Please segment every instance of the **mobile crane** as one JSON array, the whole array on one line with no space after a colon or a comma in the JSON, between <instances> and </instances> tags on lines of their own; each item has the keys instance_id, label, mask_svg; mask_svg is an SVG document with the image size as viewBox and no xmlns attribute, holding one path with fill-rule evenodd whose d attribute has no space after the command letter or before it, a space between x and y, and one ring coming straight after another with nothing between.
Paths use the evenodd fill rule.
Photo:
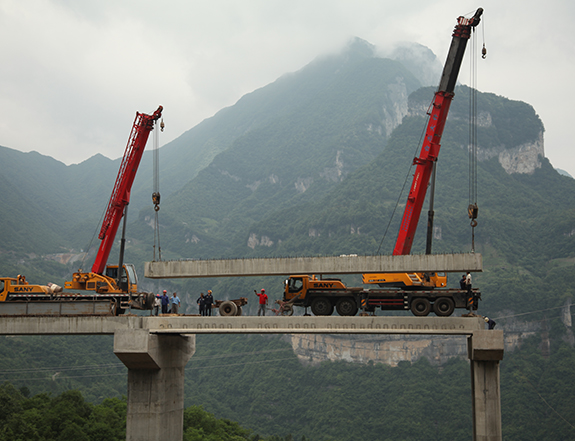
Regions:
<instances>
[{"instance_id":1,"label":"mobile crane","mask_svg":"<svg viewBox=\"0 0 575 441\"><path fill-rule=\"evenodd\" d=\"M284 300L293 302L296 306L310 307L315 315L331 315L335 307L340 315L355 315L360 305L367 311L374 311L377 306L384 310L396 309L411 310L414 315L426 317L432 309L438 316L450 316L456 308L465 308L468 296L466 290L446 289L446 276L441 273L424 274L414 273L374 273L363 275L363 284L377 284L388 289L378 289L349 288L338 279L319 279L313 275L293 275L285 281ZM431 111L419 157L414 159L415 171L395 246L393 255L405 255L410 253L414 237L429 183L439 154L441 139L449 110L454 94L454 90L466 47L473 28L479 24L483 9L479 7L472 18L459 17L453 33L451 43L438 88L431 107ZM430 241L428 236L427 253L430 253ZM474 289L474 296L480 297L479 291ZM432 210L430 209L430 222L432 222ZM391 286L404 289L389 289Z\"/></svg>"},{"instance_id":2,"label":"mobile crane","mask_svg":"<svg viewBox=\"0 0 575 441\"><path fill-rule=\"evenodd\" d=\"M410 253L415 233L430 180L435 173L435 167L439 152L441 139L451 103L454 96L454 90L468 40L471 35L471 30L479 24L483 9L479 8L471 19L459 17L454 32L444 69L431 107L431 111L419 157L414 159L413 163L416 167L410 191L407 200L396 243L392 255L406 255ZM445 287L447 283L445 275L441 273L373 273L363 275L363 284L377 284L382 287L400 287L406 289L429 289ZM426 254L431 254L431 240L433 221L433 209L431 204L428 219ZM432 188L435 183L432 179ZM433 196L433 187L431 191Z\"/></svg>"},{"instance_id":3,"label":"mobile crane","mask_svg":"<svg viewBox=\"0 0 575 441\"><path fill-rule=\"evenodd\" d=\"M154 301L154 294L138 292L137 277L134 264L124 264L125 233L127 208L130 200L130 192L150 133L161 116L163 109L160 105L152 115L137 113L99 234L100 246L90 273L79 270L73 274L72 281L65 281L65 290L93 291L93 294L64 292L60 286L52 284L44 285L33 285L28 283L24 276L20 275L16 278L4 277L0 278L0 314L18 315L35 314L45 315L64 314L122 314L126 308L151 309ZM120 224L124 217L119 261L118 265L106 265Z\"/></svg>"}]
</instances>

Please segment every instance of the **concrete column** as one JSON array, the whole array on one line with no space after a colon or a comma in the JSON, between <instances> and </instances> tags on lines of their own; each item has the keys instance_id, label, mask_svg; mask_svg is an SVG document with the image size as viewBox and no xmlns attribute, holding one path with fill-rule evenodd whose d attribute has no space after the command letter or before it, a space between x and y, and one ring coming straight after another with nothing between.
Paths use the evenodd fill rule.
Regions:
<instances>
[{"instance_id":1,"label":"concrete column","mask_svg":"<svg viewBox=\"0 0 575 441\"><path fill-rule=\"evenodd\" d=\"M184 381L184 372L185 366L195 351L195 335L152 335L145 329L120 330L114 334L114 353L128 368L127 441L177 441L183 439Z\"/></svg>"},{"instance_id":2,"label":"concrete column","mask_svg":"<svg viewBox=\"0 0 575 441\"><path fill-rule=\"evenodd\" d=\"M504 348L503 331L486 330L476 332L468 338L468 354L470 359L471 373L472 397L473 427L473 441L502 441L500 386L500 380L499 361L503 359Z\"/></svg>"}]
</instances>

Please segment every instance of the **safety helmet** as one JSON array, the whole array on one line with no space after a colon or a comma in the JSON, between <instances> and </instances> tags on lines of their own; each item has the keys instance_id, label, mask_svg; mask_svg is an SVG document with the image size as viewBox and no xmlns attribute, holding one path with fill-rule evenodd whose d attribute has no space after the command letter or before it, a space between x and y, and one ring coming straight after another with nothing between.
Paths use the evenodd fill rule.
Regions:
<instances>
[{"instance_id":1,"label":"safety helmet","mask_svg":"<svg viewBox=\"0 0 575 441\"><path fill-rule=\"evenodd\" d=\"M208 293L211 294L213 292L210 290L208 290Z\"/></svg>"},{"instance_id":2,"label":"safety helmet","mask_svg":"<svg viewBox=\"0 0 575 441\"><path fill-rule=\"evenodd\" d=\"M163 293L167 293L167 290L163 290Z\"/></svg>"},{"instance_id":3,"label":"safety helmet","mask_svg":"<svg viewBox=\"0 0 575 441\"><path fill-rule=\"evenodd\" d=\"M485 322L489 322L489 318L487 317L484 318Z\"/></svg>"},{"instance_id":4,"label":"safety helmet","mask_svg":"<svg viewBox=\"0 0 575 441\"><path fill-rule=\"evenodd\" d=\"M261 292L265 292L265 289L261 289Z\"/></svg>"}]
</instances>

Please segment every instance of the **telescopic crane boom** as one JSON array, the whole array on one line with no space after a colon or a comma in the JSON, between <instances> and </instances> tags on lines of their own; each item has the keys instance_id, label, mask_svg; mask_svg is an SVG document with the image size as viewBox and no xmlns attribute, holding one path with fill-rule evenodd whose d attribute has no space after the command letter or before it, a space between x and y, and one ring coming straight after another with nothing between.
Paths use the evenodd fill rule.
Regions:
<instances>
[{"instance_id":1,"label":"telescopic crane boom","mask_svg":"<svg viewBox=\"0 0 575 441\"><path fill-rule=\"evenodd\" d=\"M394 248L393 255L406 255L410 253L414 237L429 183L433 165L437 159L440 148L440 143L450 106L454 95L454 91L467 43L470 37L472 28L479 24L483 9L479 8L470 20L460 16L452 37L452 41L437 92L435 96L423 143L419 157L414 159L414 164L416 168L400 227L399 234Z\"/></svg>"},{"instance_id":2,"label":"telescopic crane boom","mask_svg":"<svg viewBox=\"0 0 575 441\"><path fill-rule=\"evenodd\" d=\"M431 107L431 111L419 157L414 158L413 163L416 167L395 246L392 255L406 255L410 252L433 169L438 157L441 139L451 103L454 95L454 90L464 55L467 43L470 38L472 30L479 24L483 9L479 7L472 18L459 17L453 33L451 43L438 88ZM383 285L390 282L393 274L363 274L363 283L376 283ZM407 277L407 284L412 283L416 274L411 277ZM420 284L425 285L425 281L421 280ZM434 282L429 287L435 287Z\"/></svg>"},{"instance_id":3,"label":"telescopic crane boom","mask_svg":"<svg viewBox=\"0 0 575 441\"><path fill-rule=\"evenodd\" d=\"M92 267L92 272L102 274L106 265L114 240L126 207L129 203L131 188L134 180L150 133L153 129L155 123L161 116L163 108L159 106L157 110L151 115L137 112L125 153L120 168L108 205L99 235L101 242L95 261Z\"/></svg>"}]
</instances>

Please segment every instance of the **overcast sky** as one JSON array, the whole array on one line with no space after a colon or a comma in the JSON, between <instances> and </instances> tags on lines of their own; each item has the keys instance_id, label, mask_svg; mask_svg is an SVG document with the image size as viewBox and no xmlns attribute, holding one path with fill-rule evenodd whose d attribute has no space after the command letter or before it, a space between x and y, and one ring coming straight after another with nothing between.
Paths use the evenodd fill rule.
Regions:
<instances>
[{"instance_id":1,"label":"overcast sky","mask_svg":"<svg viewBox=\"0 0 575 441\"><path fill-rule=\"evenodd\" d=\"M443 65L458 15L471 15L479 7L486 9L478 29L480 42L485 41L489 57L478 62L478 89L532 104L545 126L545 153L553 165L575 175L575 156L572 109L575 104L575 43L572 31L575 8L574 0L485 0L481 1L453 0L59 0L0 0L0 145L26 152L34 150L68 164L78 163L98 153L113 159L122 157L136 112L152 113L160 104L164 106L165 131L161 135L162 146L224 107L233 105L241 96L271 82L283 74L300 69L317 56L340 49L352 36L360 37L383 49L398 41L413 41L431 48ZM459 80L469 85L469 59L465 60Z\"/></svg>"}]
</instances>

